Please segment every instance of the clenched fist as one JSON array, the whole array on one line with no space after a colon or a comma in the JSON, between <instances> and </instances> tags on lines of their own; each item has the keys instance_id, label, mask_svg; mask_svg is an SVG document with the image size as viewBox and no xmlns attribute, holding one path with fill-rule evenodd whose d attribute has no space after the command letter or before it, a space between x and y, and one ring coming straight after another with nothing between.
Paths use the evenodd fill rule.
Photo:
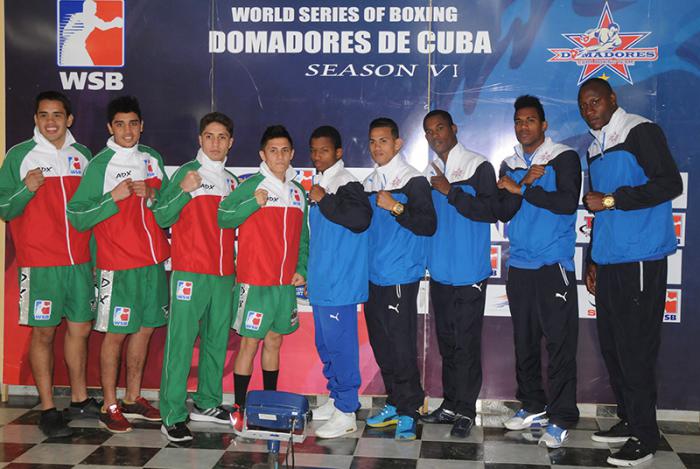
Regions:
<instances>
[{"instance_id":1,"label":"clenched fist","mask_svg":"<svg viewBox=\"0 0 700 469\"><path fill-rule=\"evenodd\" d=\"M201 177L197 171L192 170L188 171L180 183L180 186L183 191L188 193L193 191L199 188L202 181Z\"/></svg>"},{"instance_id":2,"label":"clenched fist","mask_svg":"<svg viewBox=\"0 0 700 469\"><path fill-rule=\"evenodd\" d=\"M23 182L27 187L30 192L36 192L43 184L45 179L42 172L41 168L36 168L27 172Z\"/></svg>"},{"instance_id":3,"label":"clenched fist","mask_svg":"<svg viewBox=\"0 0 700 469\"><path fill-rule=\"evenodd\" d=\"M127 198L132 194L133 190L133 182L131 178L127 178L115 186L111 193L114 202L118 202Z\"/></svg>"},{"instance_id":4,"label":"clenched fist","mask_svg":"<svg viewBox=\"0 0 700 469\"><path fill-rule=\"evenodd\" d=\"M139 197L148 199L152 199L155 196L154 189L148 186L145 181L135 181L132 185L132 192Z\"/></svg>"},{"instance_id":5,"label":"clenched fist","mask_svg":"<svg viewBox=\"0 0 700 469\"><path fill-rule=\"evenodd\" d=\"M259 206L262 207L266 205L268 197L268 193L266 190L262 189L257 189L254 193L255 198Z\"/></svg>"},{"instance_id":6,"label":"clenched fist","mask_svg":"<svg viewBox=\"0 0 700 469\"><path fill-rule=\"evenodd\" d=\"M390 192L382 190L377 193L377 206L386 210L391 211L397 202L393 197Z\"/></svg>"}]
</instances>

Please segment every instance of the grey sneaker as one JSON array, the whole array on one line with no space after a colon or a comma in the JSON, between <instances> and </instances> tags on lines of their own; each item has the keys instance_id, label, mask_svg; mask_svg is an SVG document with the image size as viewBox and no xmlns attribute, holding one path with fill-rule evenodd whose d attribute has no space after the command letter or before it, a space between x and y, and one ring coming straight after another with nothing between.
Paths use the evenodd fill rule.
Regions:
<instances>
[{"instance_id":1,"label":"grey sneaker","mask_svg":"<svg viewBox=\"0 0 700 469\"><path fill-rule=\"evenodd\" d=\"M195 404L190 414L190 419L193 421L204 422L208 422L226 425L230 424L230 412L225 409L221 406L205 409L201 409Z\"/></svg>"}]
</instances>

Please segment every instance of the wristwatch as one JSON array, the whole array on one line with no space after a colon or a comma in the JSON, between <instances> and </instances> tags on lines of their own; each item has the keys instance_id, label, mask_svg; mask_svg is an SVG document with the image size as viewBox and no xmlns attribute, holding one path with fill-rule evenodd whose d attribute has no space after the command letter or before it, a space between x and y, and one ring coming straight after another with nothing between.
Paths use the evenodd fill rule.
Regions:
<instances>
[{"instance_id":1,"label":"wristwatch","mask_svg":"<svg viewBox=\"0 0 700 469\"><path fill-rule=\"evenodd\" d=\"M611 210L615 208L615 199L613 195L611 194L606 194L602 199L602 203L603 207L607 210Z\"/></svg>"},{"instance_id":2,"label":"wristwatch","mask_svg":"<svg viewBox=\"0 0 700 469\"><path fill-rule=\"evenodd\" d=\"M399 202L397 202L391 209L390 211L392 215L397 216L403 214L404 210L404 205Z\"/></svg>"}]
</instances>

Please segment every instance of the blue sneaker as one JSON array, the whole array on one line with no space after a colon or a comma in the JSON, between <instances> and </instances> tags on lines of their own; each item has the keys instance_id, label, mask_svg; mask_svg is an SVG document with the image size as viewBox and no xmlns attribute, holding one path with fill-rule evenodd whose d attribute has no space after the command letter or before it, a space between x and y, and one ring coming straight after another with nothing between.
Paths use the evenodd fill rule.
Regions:
<instances>
[{"instance_id":1,"label":"blue sneaker","mask_svg":"<svg viewBox=\"0 0 700 469\"><path fill-rule=\"evenodd\" d=\"M542 427L548 425L548 419L546 415L546 411L539 413L530 413L521 408L515 414L515 415L505 422L504 425L507 429L515 431L533 427Z\"/></svg>"},{"instance_id":2,"label":"blue sneaker","mask_svg":"<svg viewBox=\"0 0 700 469\"><path fill-rule=\"evenodd\" d=\"M568 431L554 424L548 426L546 431L539 440L538 445L543 443L549 448L557 448L561 447L568 437Z\"/></svg>"},{"instance_id":3,"label":"blue sneaker","mask_svg":"<svg viewBox=\"0 0 700 469\"><path fill-rule=\"evenodd\" d=\"M379 428L399 424L399 418L396 407L387 403L376 415L370 417L366 420L366 424L371 427L375 428Z\"/></svg>"},{"instance_id":4,"label":"blue sneaker","mask_svg":"<svg viewBox=\"0 0 700 469\"><path fill-rule=\"evenodd\" d=\"M395 437L396 440L416 440L416 424L414 418L407 416L398 416L398 423L396 428Z\"/></svg>"}]
</instances>

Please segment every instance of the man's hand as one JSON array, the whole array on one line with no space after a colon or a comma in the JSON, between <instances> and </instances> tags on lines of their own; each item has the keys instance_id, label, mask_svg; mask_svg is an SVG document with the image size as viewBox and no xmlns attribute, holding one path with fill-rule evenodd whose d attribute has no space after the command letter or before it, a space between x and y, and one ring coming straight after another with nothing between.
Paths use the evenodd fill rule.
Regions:
<instances>
[{"instance_id":1,"label":"man's hand","mask_svg":"<svg viewBox=\"0 0 700 469\"><path fill-rule=\"evenodd\" d=\"M30 192L37 192L38 188L42 186L45 180L42 170L39 168L35 168L28 171L23 181L26 186Z\"/></svg>"},{"instance_id":2,"label":"man's hand","mask_svg":"<svg viewBox=\"0 0 700 469\"><path fill-rule=\"evenodd\" d=\"M389 191L380 190L377 194L377 206L386 210L391 211L397 202L393 197Z\"/></svg>"},{"instance_id":3,"label":"man's hand","mask_svg":"<svg viewBox=\"0 0 700 469\"><path fill-rule=\"evenodd\" d=\"M596 264L590 263L587 266L585 277L585 281L586 287L589 293L595 296L596 288L596 284L597 268Z\"/></svg>"},{"instance_id":4,"label":"man's hand","mask_svg":"<svg viewBox=\"0 0 700 469\"><path fill-rule=\"evenodd\" d=\"M260 207L262 207L266 205L268 197L268 193L266 190L262 189L257 189L254 193L254 194L256 201Z\"/></svg>"},{"instance_id":5,"label":"man's hand","mask_svg":"<svg viewBox=\"0 0 700 469\"><path fill-rule=\"evenodd\" d=\"M451 186L444 174L437 165L436 165L434 161L431 165L436 173L436 175L430 178L430 183L434 189L443 194L443 195L447 195L451 188Z\"/></svg>"},{"instance_id":6,"label":"man's hand","mask_svg":"<svg viewBox=\"0 0 700 469\"><path fill-rule=\"evenodd\" d=\"M118 202L127 198L132 194L133 190L133 182L131 178L127 178L115 186L111 193L114 202Z\"/></svg>"},{"instance_id":7,"label":"man's hand","mask_svg":"<svg viewBox=\"0 0 700 469\"><path fill-rule=\"evenodd\" d=\"M148 186L145 181L141 180L142 181L136 181L132 183L132 191L136 196L147 199L151 199L155 196L155 192L153 188Z\"/></svg>"},{"instance_id":8,"label":"man's hand","mask_svg":"<svg viewBox=\"0 0 700 469\"><path fill-rule=\"evenodd\" d=\"M298 273L295 272L291 280L291 284L296 287L296 286L300 286L305 285L306 282L304 277Z\"/></svg>"},{"instance_id":9,"label":"man's hand","mask_svg":"<svg viewBox=\"0 0 700 469\"><path fill-rule=\"evenodd\" d=\"M311 188L309 192L309 197L313 202L318 203L326 194L326 192L324 188L317 184L316 184L311 187Z\"/></svg>"},{"instance_id":10,"label":"man's hand","mask_svg":"<svg viewBox=\"0 0 700 469\"><path fill-rule=\"evenodd\" d=\"M589 211L593 212L597 212L601 211L605 209L602 202L604 194L600 192L591 191L585 195L583 200L586 207Z\"/></svg>"},{"instance_id":11,"label":"man's hand","mask_svg":"<svg viewBox=\"0 0 700 469\"><path fill-rule=\"evenodd\" d=\"M515 182L511 177L505 175L497 182L497 187L500 189L504 189L513 194L520 195L521 193L521 185Z\"/></svg>"},{"instance_id":12,"label":"man's hand","mask_svg":"<svg viewBox=\"0 0 700 469\"><path fill-rule=\"evenodd\" d=\"M528 186L535 182L538 179L544 175L545 171L545 165L532 165L520 183Z\"/></svg>"},{"instance_id":13,"label":"man's hand","mask_svg":"<svg viewBox=\"0 0 700 469\"><path fill-rule=\"evenodd\" d=\"M198 172L193 170L189 170L183 178L180 183L180 187L184 192L189 193L197 189L201 186L202 179Z\"/></svg>"}]
</instances>

